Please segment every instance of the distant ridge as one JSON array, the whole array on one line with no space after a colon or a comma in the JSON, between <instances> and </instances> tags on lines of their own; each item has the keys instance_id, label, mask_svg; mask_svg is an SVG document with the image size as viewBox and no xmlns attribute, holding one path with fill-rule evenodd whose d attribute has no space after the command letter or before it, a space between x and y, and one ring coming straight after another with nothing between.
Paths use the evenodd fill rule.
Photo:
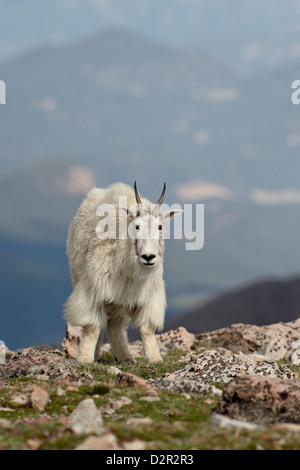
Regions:
<instances>
[{"instance_id":1,"label":"distant ridge","mask_svg":"<svg viewBox=\"0 0 300 470\"><path fill-rule=\"evenodd\" d=\"M300 277L296 277L288 280L272 279L266 280L237 289L221 295L203 305L197 306L184 313L166 320L165 331L182 326L192 333L199 333L229 326L234 323L242 323L255 324L259 326L265 325L282 321L291 321L299 317L300 309Z\"/></svg>"}]
</instances>

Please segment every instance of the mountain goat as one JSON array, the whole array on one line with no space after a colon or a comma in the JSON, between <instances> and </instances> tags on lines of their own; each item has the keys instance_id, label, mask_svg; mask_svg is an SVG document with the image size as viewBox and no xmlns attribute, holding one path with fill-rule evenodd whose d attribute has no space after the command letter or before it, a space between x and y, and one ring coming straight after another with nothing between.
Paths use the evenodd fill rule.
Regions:
<instances>
[{"instance_id":1,"label":"mountain goat","mask_svg":"<svg viewBox=\"0 0 300 470\"><path fill-rule=\"evenodd\" d=\"M101 348L103 328L107 328L112 354L117 361L134 361L128 348L127 329L128 323L140 329L146 359L150 362L161 362L162 360L155 337L155 330L163 328L166 300L163 276L163 261L164 249L163 226L165 221L169 220L182 211L177 209L162 212L161 208L166 188L166 184L156 205L152 205L150 201L140 196L135 183L133 188L123 183L115 183L105 189L95 188L91 190L81 205L70 226L67 243L67 251L72 279L73 291L65 305L65 318L71 325L84 327L77 360L81 363L90 363L99 359ZM120 205L121 198L127 202L126 208ZM109 216L109 207L114 209ZM121 226L126 228L122 233Z\"/></svg>"}]
</instances>

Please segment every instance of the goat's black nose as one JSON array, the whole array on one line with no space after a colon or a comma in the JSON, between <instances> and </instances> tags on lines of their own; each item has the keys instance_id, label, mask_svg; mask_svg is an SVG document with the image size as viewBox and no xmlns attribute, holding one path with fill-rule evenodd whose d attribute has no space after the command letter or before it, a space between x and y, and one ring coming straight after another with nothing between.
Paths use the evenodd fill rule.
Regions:
<instances>
[{"instance_id":1,"label":"goat's black nose","mask_svg":"<svg viewBox=\"0 0 300 470\"><path fill-rule=\"evenodd\" d=\"M141 255L141 259L142 258L149 263L149 262L155 258L156 258L156 255L154 254L149 254L151 255L143 254L145 255Z\"/></svg>"}]
</instances>

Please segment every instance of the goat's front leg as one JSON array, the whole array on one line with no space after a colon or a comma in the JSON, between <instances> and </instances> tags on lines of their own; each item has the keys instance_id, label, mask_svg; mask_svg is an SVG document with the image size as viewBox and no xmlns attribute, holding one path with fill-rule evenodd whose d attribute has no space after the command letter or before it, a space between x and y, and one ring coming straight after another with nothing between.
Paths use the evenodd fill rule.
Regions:
<instances>
[{"instance_id":1,"label":"goat's front leg","mask_svg":"<svg viewBox=\"0 0 300 470\"><path fill-rule=\"evenodd\" d=\"M140 330L141 335L143 343L145 356L149 363L161 363L163 362L155 336L155 327L150 324L141 327Z\"/></svg>"},{"instance_id":2,"label":"goat's front leg","mask_svg":"<svg viewBox=\"0 0 300 470\"><path fill-rule=\"evenodd\" d=\"M96 326L88 325L83 328L83 334L80 343L79 348L79 352L77 357L77 361L81 363L93 363L95 359L96 348L100 333L100 328Z\"/></svg>"}]
</instances>

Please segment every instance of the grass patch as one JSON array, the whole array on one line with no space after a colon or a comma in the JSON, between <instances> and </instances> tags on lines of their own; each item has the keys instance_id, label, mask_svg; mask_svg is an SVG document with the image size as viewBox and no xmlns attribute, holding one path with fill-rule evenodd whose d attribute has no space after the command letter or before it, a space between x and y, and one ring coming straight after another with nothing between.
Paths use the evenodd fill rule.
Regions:
<instances>
[{"instance_id":1,"label":"grass patch","mask_svg":"<svg viewBox=\"0 0 300 470\"><path fill-rule=\"evenodd\" d=\"M109 393L110 389L109 385L105 383L98 383L98 384L90 386L91 385L84 385L80 386L80 392L89 396L98 395L103 395Z\"/></svg>"},{"instance_id":2,"label":"grass patch","mask_svg":"<svg viewBox=\"0 0 300 470\"><path fill-rule=\"evenodd\" d=\"M74 435L72 432L68 431L67 430L64 434L58 437L46 440L39 445L39 450L71 450L75 449L75 447L83 441L86 436L81 435L81 436Z\"/></svg>"},{"instance_id":3,"label":"grass patch","mask_svg":"<svg viewBox=\"0 0 300 470\"><path fill-rule=\"evenodd\" d=\"M132 373L146 380L151 379L155 379L161 377L167 373L171 373L185 366L179 359L185 354L181 351L172 351L164 358L164 362L162 363L149 364L145 359L141 358L137 359L135 364L127 363L122 364L120 368L123 371Z\"/></svg>"}]
</instances>

